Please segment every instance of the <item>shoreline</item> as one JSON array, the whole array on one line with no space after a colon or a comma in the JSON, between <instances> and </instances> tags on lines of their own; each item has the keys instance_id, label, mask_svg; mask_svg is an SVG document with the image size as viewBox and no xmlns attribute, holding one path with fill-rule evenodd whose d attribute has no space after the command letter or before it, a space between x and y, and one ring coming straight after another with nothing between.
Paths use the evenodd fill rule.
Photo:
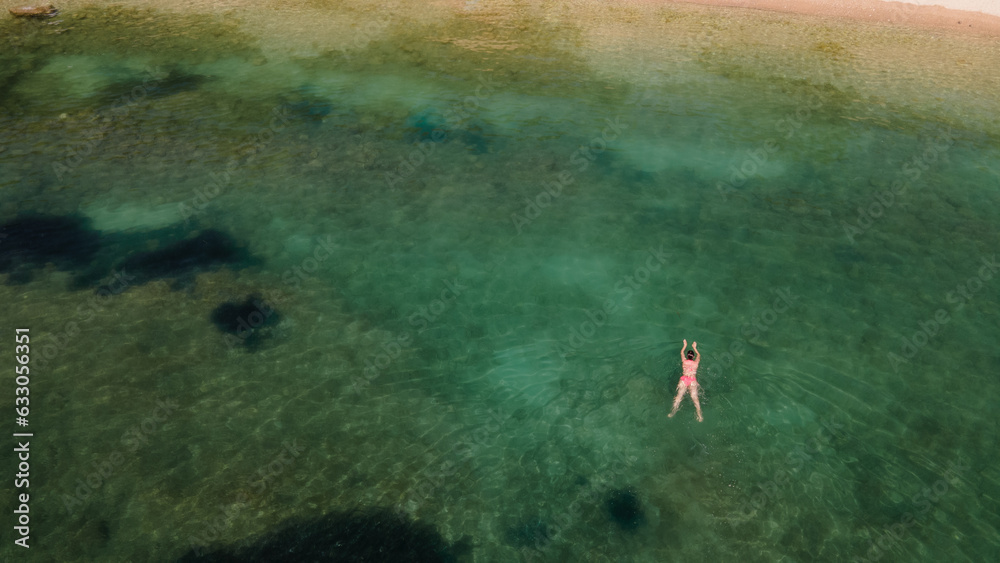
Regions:
<instances>
[{"instance_id":1,"label":"shoreline","mask_svg":"<svg viewBox=\"0 0 1000 563\"><path fill-rule=\"evenodd\" d=\"M854 20L919 28L947 30L957 33L1000 38L1000 6L993 7L997 12L969 11L959 8L974 3L967 1L950 0L955 7L945 7L936 4L946 4L949 0L939 0L933 5L921 5L909 2L899 2L879 0L638 0L639 3L656 4L693 4L717 7L796 14L826 18Z\"/></svg>"},{"instance_id":2,"label":"shoreline","mask_svg":"<svg viewBox=\"0 0 1000 563\"><path fill-rule=\"evenodd\" d=\"M410 0L384 0L373 5L389 9L389 19L404 17L427 22L449 15L478 16L485 13L493 15L521 13L560 13L563 17L577 11L588 12L599 6L621 15L634 9L699 7L749 19L757 17L753 12L814 17L818 23L828 22L880 24L898 28L947 31L960 35L1000 39L1000 2L993 6L986 0L911 0L905 1L875 0L620 0L612 4L591 0L573 0L565 2L549 2L542 0L432 0L428 2L414 2ZM378 10L360 0L351 0L341 3L319 1L309 6L288 6L275 10L266 2L254 0L136 0L128 3L128 7L187 13L213 14L221 16L236 14L257 16L262 23L272 19L290 19L303 28L297 32L306 32L317 23L310 18L319 13L328 13L335 20L348 20L363 13L374 14ZM86 6L123 6L116 0L60 0L52 3L65 15ZM12 18L7 9L27 5L42 5L46 1L0 0L0 8L6 18Z\"/></svg>"},{"instance_id":3,"label":"shoreline","mask_svg":"<svg viewBox=\"0 0 1000 563\"><path fill-rule=\"evenodd\" d=\"M991 6L986 0L912 0L908 1L872 0L624 0L614 4L623 11L633 7L667 7L687 4L734 10L748 10L812 16L822 19L851 20L918 28L947 30L959 33L1000 38L1000 3ZM434 0L409 6L409 0L386 0L383 4L402 12L436 12L469 13L479 11L493 12L516 11L528 6L567 9L591 4L591 0L555 3L532 0L520 5L510 0ZM267 10L267 3L251 0L135 0L129 6L195 13L218 13ZM69 12L87 5L123 5L115 0L62 0L54 3L58 9ZM8 9L26 5L44 5L46 1L0 0L0 8L8 18L15 17L7 13ZM275 15L309 10L310 8L294 7L276 11ZM328 7L319 2L311 7L322 10L335 7L333 1ZM353 10L362 4L350 1L344 4Z\"/></svg>"},{"instance_id":4,"label":"shoreline","mask_svg":"<svg viewBox=\"0 0 1000 563\"><path fill-rule=\"evenodd\" d=\"M191 18L203 30L215 27L240 36L221 43L223 50L237 43L255 48L254 63L277 65L297 58L362 63L371 45L376 62L403 45L442 45L421 55L444 67L453 64L443 50L452 49L456 56L475 51L475 57L461 61L490 61L479 70L493 70L500 58L510 65L507 72L521 72L517 56L565 57L602 79L640 87L656 87L704 76L754 75L758 80L803 81L830 85L859 99L900 108L1000 138L1000 76L992 70L1000 67L1000 17L909 3L862 0L766 0L571 0L563 3L540 0L383 0L373 4L360 0L318 0L314 3L274 6L259 0L136 0L126 6L110 0L62 0L56 4L63 12L51 22L74 26L77 18L89 16L73 12L109 10L100 25L113 35L115 27L153 21L142 10L163 14L168 25L174 15ZM131 39L142 51L152 40ZM22 1L0 0L5 8ZM97 17L87 22L93 30ZM955 3L972 0L936 0Z\"/></svg>"}]
</instances>

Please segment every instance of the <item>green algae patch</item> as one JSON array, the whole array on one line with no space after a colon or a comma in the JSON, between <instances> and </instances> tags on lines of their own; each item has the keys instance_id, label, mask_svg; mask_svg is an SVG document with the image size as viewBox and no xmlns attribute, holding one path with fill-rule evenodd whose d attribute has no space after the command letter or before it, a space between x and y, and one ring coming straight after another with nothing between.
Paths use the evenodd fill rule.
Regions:
<instances>
[{"instance_id":1,"label":"green algae patch","mask_svg":"<svg viewBox=\"0 0 1000 563\"><path fill-rule=\"evenodd\" d=\"M42 22L13 19L0 19L0 103L10 111L62 111L62 97L71 108L86 100L106 101L139 85L158 69L167 68L168 80L160 80L158 93L167 93L172 83L175 89L182 80L175 68L213 61L223 54L235 54L250 59L260 56L253 38L241 30L237 21L207 15L167 13L122 6L85 6L79 10L65 11L55 20Z\"/></svg>"}]
</instances>

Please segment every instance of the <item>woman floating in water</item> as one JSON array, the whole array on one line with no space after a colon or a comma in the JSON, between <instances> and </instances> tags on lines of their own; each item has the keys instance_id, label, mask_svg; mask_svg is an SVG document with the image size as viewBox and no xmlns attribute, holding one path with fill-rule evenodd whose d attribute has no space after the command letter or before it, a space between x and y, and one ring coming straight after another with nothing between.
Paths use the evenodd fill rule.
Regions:
<instances>
[{"instance_id":1,"label":"woman floating in water","mask_svg":"<svg viewBox=\"0 0 1000 563\"><path fill-rule=\"evenodd\" d=\"M703 421L702 413L698 396L698 383L696 378L696 374L700 359L700 354L697 350L697 344L695 341L692 346L693 350L685 351L687 347L687 342L685 338L684 345L681 351L683 373L678 384L676 397L673 404L673 408L668 417L674 417L685 394L689 390L697 412L697 418L699 422Z\"/></svg>"}]
</instances>

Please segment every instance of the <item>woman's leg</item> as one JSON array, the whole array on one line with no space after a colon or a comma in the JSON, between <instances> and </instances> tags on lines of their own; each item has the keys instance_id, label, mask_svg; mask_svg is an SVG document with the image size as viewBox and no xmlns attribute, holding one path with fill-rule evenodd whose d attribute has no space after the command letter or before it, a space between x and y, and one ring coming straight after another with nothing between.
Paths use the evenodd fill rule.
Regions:
<instances>
[{"instance_id":1,"label":"woman's leg","mask_svg":"<svg viewBox=\"0 0 1000 563\"><path fill-rule=\"evenodd\" d=\"M677 394L674 401L672 411L668 415L668 417L673 417L677 411L685 393L688 387L687 384L679 383L678 388Z\"/></svg>"},{"instance_id":2,"label":"woman's leg","mask_svg":"<svg viewBox=\"0 0 1000 563\"><path fill-rule=\"evenodd\" d=\"M703 418L698 395L698 385L694 383L691 387L691 393L692 399L696 408L697 418L699 422L703 421Z\"/></svg>"}]
</instances>

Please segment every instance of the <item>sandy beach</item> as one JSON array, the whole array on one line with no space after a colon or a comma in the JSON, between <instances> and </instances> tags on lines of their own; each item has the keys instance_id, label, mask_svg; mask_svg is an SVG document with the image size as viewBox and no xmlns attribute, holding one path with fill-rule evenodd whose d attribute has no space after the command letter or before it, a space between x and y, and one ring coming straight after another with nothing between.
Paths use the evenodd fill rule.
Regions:
<instances>
[{"instance_id":1,"label":"sandy beach","mask_svg":"<svg viewBox=\"0 0 1000 563\"><path fill-rule=\"evenodd\" d=\"M843 18L874 22L942 29L979 35L1000 36L1000 5L980 0L940 0L936 2L885 2L876 0L683 0L688 2L707 5L733 7L812 15L824 17Z\"/></svg>"},{"instance_id":2,"label":"sandy beach","mask_svg":"<svg viewBox=\"0 0 1000 563\"><path fill-rule=\"evenodd\" d=\"M941 29L978 35L1000 36L1000 4L983 0L916 0L905 2L873 0L621 0L612 4L626 10L642 5L698 4L710 6L779 12ZM340 2L351 12L377 9L432 17L443 12L470 12L519 11L528 6L536 8L554 5L564 8L576 8L590 4L609 4L590 0L556 3L533 0L526 2L510 2L506 0L433 0L429 2L411 2L395 0L375 6L361 2ZM322 2L312 2L305 5L278 5L272 2L249 0L137 0L129 5L181 11L208 12L254 11L261 8L282 15L307 12L318 7L333 8ZM71 10L84 6L117 3L98 0L66 0L55 3L57 8ZM0 4L6 9L20 6L45 4L43 2L27 2L20 0L3 0Z\"/></svg>"}]
</instances>

